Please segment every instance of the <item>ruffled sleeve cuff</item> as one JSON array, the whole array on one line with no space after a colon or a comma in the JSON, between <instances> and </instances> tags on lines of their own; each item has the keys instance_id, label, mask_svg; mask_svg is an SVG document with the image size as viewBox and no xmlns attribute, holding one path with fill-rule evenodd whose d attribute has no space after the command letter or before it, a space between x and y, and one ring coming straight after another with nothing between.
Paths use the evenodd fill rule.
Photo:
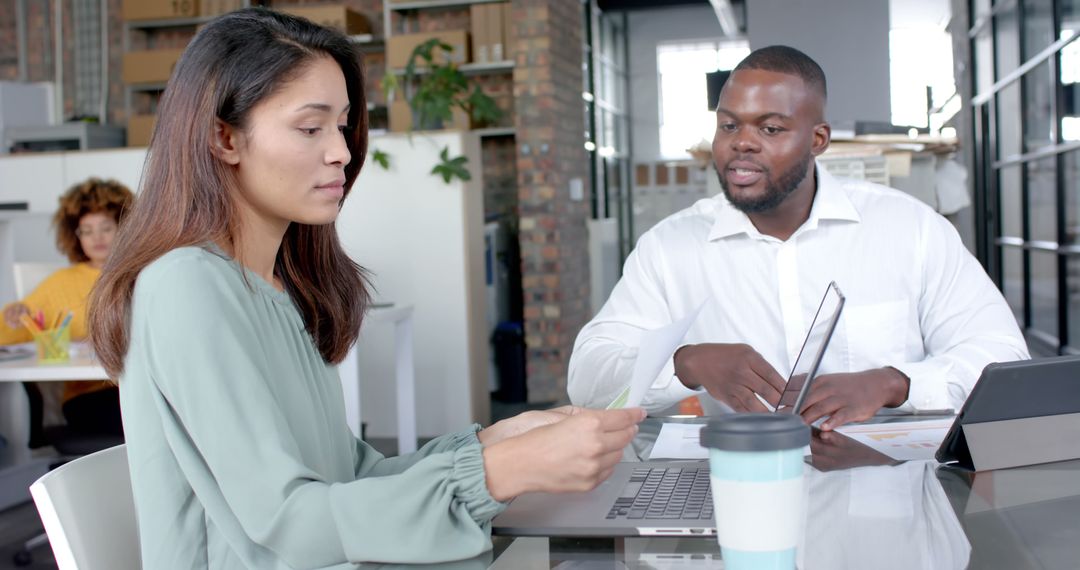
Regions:
<instances>
[{"instance_id":1,"label":"ruffled sleeve cuff","mask_svg":"<svg viewBox=\"0 0 1080 570\"><path fill-rule=\"evenodd\" d=\"M463 504L473 519L479 523L486 523L504 510L507 505L492 498L487 487L481 446L476 438L475 431L470 434L472 440L471 445L463 444L454 451L453 465L449 483L455 495ZM462 432L460 435L464 441L467 432Z\"/></svg>"}]
</instances>

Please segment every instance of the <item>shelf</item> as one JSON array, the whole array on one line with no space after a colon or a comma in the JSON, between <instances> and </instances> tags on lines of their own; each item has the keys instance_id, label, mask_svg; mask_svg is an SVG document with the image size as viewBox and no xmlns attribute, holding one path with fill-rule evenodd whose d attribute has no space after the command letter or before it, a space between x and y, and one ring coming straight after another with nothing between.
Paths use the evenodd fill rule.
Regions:
<instances>
[{"instance_id":1,"label":"shelf","mask_svg":"<svg viewBox=\"0 0 1080 570\"><path fill-rule=\"evenodd\" d=\"M125 21L125 26L129 29L153 29L194 26L207 23L217 16L199 16L201 17L179 18L174 18L155 20L137 20Z\"/></svg>"},{"instance_id":2,"label":"shelf","mask_svg":"<svg viewBox=\"0 0 1080 570\"><path fill-rule=\"evenodd\" d=\"M32 150L80 150L123 147L126 132L122 127L82 122L72 122L58 125L31 127L7 127L4 133L6 147L22 144L28 146Z\"/></svg>"},{"instance_id":3,"label":"shelf","mask_svg":"<svg viewBox=\"0 0 1080 570\"><path fill-rule=\"evenodd\" d=\"M458 69L465 75L477 75L503 73L512 72L515 65L513 60L506 60L506 61L490 63L467 63L458 65ZM405 75L405 69L395 69L391 71L397 75ZM426 68L416 68L416 74L421 75L427 73Z\"/></svg>"},{"instance_id":4,"label":"shelf","mask_svg":"<svg viewBox=\"0 0 1080 570\"><path fill-rule=\"evenodd\" d=\"M361 34L349 36L350 41L355 45L360 52L365 53L377 53L385 50L385 43L382 38L377 38L371 34Z\"/></svg>"},{"instance_id":5,"label":"shelf","mask_svg":"<svg viewBox=\"0 0 1080 570\"><path fill-rule=\"evenodd\" d=\"M505 2L509 0L433 0L423 1L395 2L392 0L383 0L388 2L388 6L391 11L407 11L424 9L443 8L465 6L469 6L474 4L495 3Z\"/></svg>"},{"instance_id":6,"label":"shelf","mask_svg":"<svg viewBox=\"0 0 1080 570\"><path fill-rule=\"evenodd\" d=\"M472 132L483 138L510 136L516 136L516 129L512 127L494 127L490 128L476 129Z\"/></svg>"},{"instance_id":7,"label":"shelf","mask_svg":"<svg viewBox=\"0 0 1080 570\"><path fill-rule=\"evenodd\" d=\"M128 84L125 86L133 92L151 92L164 91L166 87L166 83L142 83L138 84Z\"/></svg>"}]
</instances>

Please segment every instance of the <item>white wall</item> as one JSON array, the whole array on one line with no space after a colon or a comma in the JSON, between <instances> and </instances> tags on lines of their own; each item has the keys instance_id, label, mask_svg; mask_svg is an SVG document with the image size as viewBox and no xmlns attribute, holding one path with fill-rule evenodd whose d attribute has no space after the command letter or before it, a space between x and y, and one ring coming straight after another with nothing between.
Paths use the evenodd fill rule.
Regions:
<instances>
[{"instance_id":1,"label":"white wall","mask_svg":"<svg viewBox=\"0 0 1080 570\"><path fill-rule=\"evenodd\" d=\"M28 202L29 213L12 212L0 218L0 304L14 300L13 278L8 268L12 262L40 262L65 263L66 259L55 248L55 235L50 224L52 215L56 210L59 196L71 186L91 176L116 179L133 190L137 188L146 149L115 149L115 150L8 155L0 156L0 202Z\"/></svg>"},{"instance_id":2,"label":"white wall","mask_svg":"<svg viewBox=\"0 0 1080 570\"><path fill-rule=\"evenodd\" d=\"M30 211L52 214L56 210L58 197L71 186L92 176L108 179L115 179L135 191L138 187L146 151L145 147L74 152L31 153L0 156L0 202L28 202Z\"/></svg>"},{"instance_id":3,"label":"white wall","mask_svg":"<svg viewBox=\"0 0 1080 570\"><path fill-rule=\"evenodd\" d=\"M789 45L805 52L821 65L827 77L829 94L827 118L835 127L850 128L855 120L890 121L889 0L752 0L747 2L747 33L752 49L778 44Z\"/></svg>"},{"instance_id":4,"label":"white wall","mask_svg":"<svg viewBox=\"0 0 1080 570\"><path fill-rule=\"evenodd\" d=\"M659 90L656 53L658 43L685 40L713 40L724 36L711 5L704 4L699 6L683 6L659 9L632 11L628 13L630 116L633 141L633 162L658 160L660 156L659 131Z\"/></svg>"},{"instance_id":5,"label":"white wall","mask_svg":"<svg viewBox=\"0 0 1080 570\"><path fill-rule=\"evenodd\" d=\"M806 52L823 66L829 84L828 118L839 128L851 128L855 119L890 122L889 0L752 0L747 2L747 35L753 49L774 44L790 45ZM657 73L656 46L661 42L720 38L723 34L711 5L699 5L632 11L628 14L630 104L634 162L659 160L659 90Z\"/></svg>"},{"instance_id":6,"label":"white wall","mask_svg":"<svg viewBox=\"0 0 1080 570\"><path fill-rule=\"evenodd\" d=\"M391 169L387 171L371 162L365 167L344 206L338 222L339 234L350 257L372 272L377 300L414 305L414 324L418 429L421 436L432 436L461 428L473 421L488 421L489 397L487 383L488 347L485 330L483 254L483 204L479 141L474 134L443 133L434 135L414 135L390 134L373 139L372 146L391 155ZM366 327L359 348L363 381L363 417L370 437L395 435L393 400L392 335L389 327ZM444 145L449 147L451 156L466 154L473 177L472 182L447 184L429 173Z\"/></svg>"}]
</instances>

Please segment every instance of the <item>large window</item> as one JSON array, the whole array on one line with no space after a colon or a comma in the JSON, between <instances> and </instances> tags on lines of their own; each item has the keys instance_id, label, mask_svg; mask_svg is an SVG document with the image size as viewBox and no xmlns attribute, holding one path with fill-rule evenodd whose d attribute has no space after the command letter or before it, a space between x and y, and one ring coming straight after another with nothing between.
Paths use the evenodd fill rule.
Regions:
<instances>
[{"instance_id":1,"label":"large window","mask_svg":"<svg viewBox=\"0 0 1080 570\"><path fill-rule=\"evenodd\" d=\"M708 108L706 73L731 70L750 53L749 42L743 39L734 40L660 44L657 48L657 56L660 96L660 153L665 158L688 158L686 150L703 140L711 141L716 129L715 116Z\"/></svg>"},{"instance_id":2,"label":"large window","mask_svg":"<svg viewBox=\"0 0 1080 570\"><path fill-rule=\"evenodd\" d=\"M974 154L977 213L977 249L981 260L1003 291L1036 354L1080 353L1080 108L1080 41L1076 41L1080 22L1080 0L972 0L968 20L975 23L967 32L971 54L972 86L970 147Z\"/></svg>"},{"instance_id":3,"label":"large window","mask_svg":"<svg viewBox=\"0 0 1080 570\"><path fill-rule=\"evenodd\" d=\"M960 101L956 95L950 35L943 28L935 26L925 26L890 30L890 61L891 120L893 124L929 128L931 133L938 133L947 121L960 110Z\"/></svg>"}]
</instances>

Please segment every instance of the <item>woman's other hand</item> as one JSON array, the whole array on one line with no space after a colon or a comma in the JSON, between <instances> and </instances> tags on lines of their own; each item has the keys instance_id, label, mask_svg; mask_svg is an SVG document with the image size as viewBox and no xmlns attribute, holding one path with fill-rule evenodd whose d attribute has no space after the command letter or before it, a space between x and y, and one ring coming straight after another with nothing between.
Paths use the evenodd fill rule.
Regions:
<instances>
[{"instance_id":1,"label":"woman's other hand","mask_svg":"<svg viewBox=\"0 0 1080 570\"><path fill-rule=\"evenodd\" d=\"M486 446L483 452L488 489L494 499L504 501L527 492L584 492L594 488L608 477L623 455L623 451L637 433L637 424L646 416L642 408L607 410L592 410L577 408L563 420L531 429L520 435Z\"/></svg>"},{"instance_id":2,"label":"woman's other hand","mask_svg":"<svg viewBox=\"0 0 1080 570\"><path fill-rule=\"evenodd\" d=\"M547 410L537 410L524 412L513 417L498 422L484 429L478 433L478 438L484 446L492 445L506 439L523 434L533 429L556 423L574 415L585 409L575 406L563 406Z\"/></svg>"},{"instance_id":3,"label":"woman's other hand","mask_svg":"<svg viewBox=\"0 0 1080 570\"><path fill-rule=\"evenodd\" d=\"M22 316L31 314L29 307L22 303L17 302L10 305L4 309L3 314L5 324L12 329L17 329L23 326L21 320L20 320Z\"/></svg>"}]
</instances>

